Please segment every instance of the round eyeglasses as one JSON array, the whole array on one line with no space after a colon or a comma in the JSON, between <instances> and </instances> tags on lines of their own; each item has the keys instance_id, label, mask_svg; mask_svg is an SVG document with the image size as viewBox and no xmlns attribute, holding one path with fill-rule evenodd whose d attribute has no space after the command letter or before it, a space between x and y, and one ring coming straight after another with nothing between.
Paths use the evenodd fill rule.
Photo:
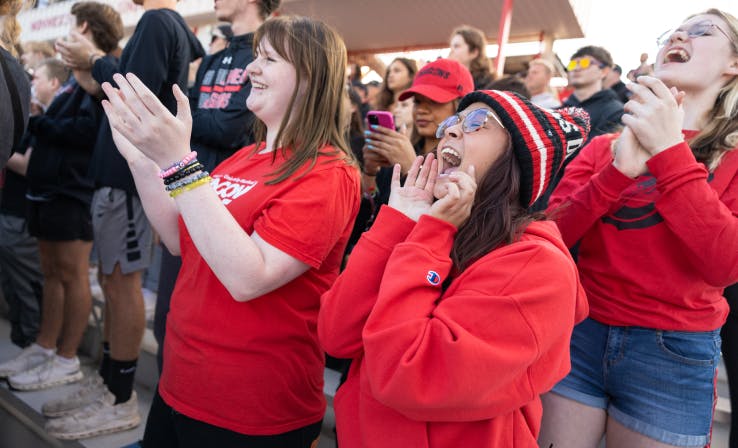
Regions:
<instances>
[{"instance_id":1,"label":"round eyeglasses","mask_svg":"<svg viewBox=\"0 0 738 448\"><path fill-rule=\"evenodd\" d=\"M444 136L447 129L460 123L461 125L462 132L469 133L477 131L486 125L486 124L491 116L498 124L501 128L506 129L499 119L491 110L484 108L479 108L468 112L464 115L459 114L455 114L447 118L441 123L439 125L436 131L436 138L440 139Z\"/></svg>"}]
</instances>

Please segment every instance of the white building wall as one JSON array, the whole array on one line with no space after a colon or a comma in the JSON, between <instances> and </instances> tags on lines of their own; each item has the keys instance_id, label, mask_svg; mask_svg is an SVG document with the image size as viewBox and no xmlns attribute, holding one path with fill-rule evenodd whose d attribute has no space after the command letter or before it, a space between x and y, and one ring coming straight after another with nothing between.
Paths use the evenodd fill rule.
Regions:
<instances>
[{"instance_id":1,"label":"white building wall","mask_svg":"<svg viewBox=\"0 0 738 448\"><path fill-rule=\"evenodd\" d=\"M72 6L77 0L71 0L53 4L49 7L28 10L20 14L18 18L22 27L21 42L54 40L58 38L67 36L74 22L70 12ZM213 12L214 0L180 0L177 5L177 9L192 27L199 24L213 24L216 20ZM121 15L127 36L131 34L133 29L143 13L143 8L134 4L131 0L95 0L101 3L111 4Z\"/></svg>"}]
</instances>

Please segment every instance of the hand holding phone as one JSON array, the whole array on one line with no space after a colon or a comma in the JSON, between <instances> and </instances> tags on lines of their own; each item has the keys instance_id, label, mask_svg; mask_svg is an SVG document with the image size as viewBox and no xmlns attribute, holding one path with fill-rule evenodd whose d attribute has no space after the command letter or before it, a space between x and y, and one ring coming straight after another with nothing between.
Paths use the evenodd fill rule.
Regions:
<instances>
[{"instance_id":1,"label":"hand holding phone","mask_svg":"<svg viewBox=\"0 0 738 448\"><path fill-rule=\"evenodd\" d=\"M366 117L367 119L368 126L372 126L376 125L384 127L391 130L395 130L394 119L393 115L390 112L384 111L373 110L368 112Z\"/></svg>"}]
</instances>

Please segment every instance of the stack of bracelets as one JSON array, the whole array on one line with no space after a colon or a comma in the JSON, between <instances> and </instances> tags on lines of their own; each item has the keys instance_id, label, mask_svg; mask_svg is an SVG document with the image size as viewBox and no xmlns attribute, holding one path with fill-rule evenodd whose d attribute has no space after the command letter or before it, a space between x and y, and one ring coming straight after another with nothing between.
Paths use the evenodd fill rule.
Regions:
<instances>
[{"instance_id":1,"label":"stack of bracelets","mask_svg":"<svg viewBox=\"0 0 738 448\"><path fill-rule=\"evenodd\" d=\"M203 166L197 159L197 153L192 151L180 161L174 163L168 168L160 171L159 175L163 180L170 197L174 198L180 194L198 187L207 184L212 180L207 171L205 171Z\"/></svg>"}]
</instances>

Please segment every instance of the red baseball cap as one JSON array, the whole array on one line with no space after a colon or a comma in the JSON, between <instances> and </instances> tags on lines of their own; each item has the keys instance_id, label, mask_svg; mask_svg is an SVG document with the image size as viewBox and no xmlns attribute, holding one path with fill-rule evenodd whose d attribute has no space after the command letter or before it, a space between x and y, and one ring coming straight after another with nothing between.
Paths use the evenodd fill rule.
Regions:
<instances>
[{"instance_id":1,"label":"red baseball cap","mask_svg":"<svg viewBox=\"0 0 738 448\"><path fill-rule=\"evenodd\" d=\"M455 99L461 98L474 90L474 86L473 79L468 69L457 61L448 59L438 59L427 64L416 74L411 87L400 94L399 100L404 100L416 94L422 95L438 103L448 103Z\"/></svg>"}]
</instances>

